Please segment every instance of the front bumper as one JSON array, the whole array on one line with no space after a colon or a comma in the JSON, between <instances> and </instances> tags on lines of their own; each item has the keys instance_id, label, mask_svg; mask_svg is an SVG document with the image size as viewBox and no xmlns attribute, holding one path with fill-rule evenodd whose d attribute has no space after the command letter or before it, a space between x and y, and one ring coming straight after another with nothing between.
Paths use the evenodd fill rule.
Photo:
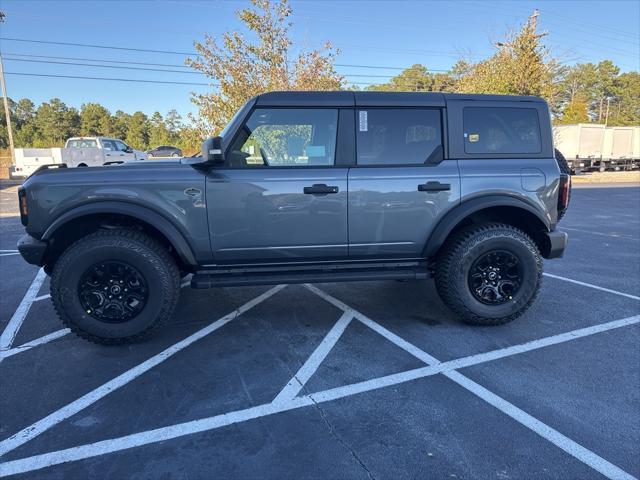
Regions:
<instances>
[{"instance_id":1,"label":"front bumper","mask_svg":"<svg viewBox=\"0 0 640 480\"><path fill-rule=\"evenodd\" d=\"M545 259L561 258L568 243L568 236L566 232L554 231L546 233L546 241L547 247L544 255L543 255Z\"/></svg>"},{"instance_id":2,"label":"front bumper","mask_svg":"<svg viewBox=\"0 0 640 480\"><path fill-rule=\"evenodd\" d=\"M18 241L17 246L18 250L24 259L29 263L35 265L42 266L43 264L44 257L48 244L31 236L32 235L24 234Z\"/></svg>"}]
</instances>

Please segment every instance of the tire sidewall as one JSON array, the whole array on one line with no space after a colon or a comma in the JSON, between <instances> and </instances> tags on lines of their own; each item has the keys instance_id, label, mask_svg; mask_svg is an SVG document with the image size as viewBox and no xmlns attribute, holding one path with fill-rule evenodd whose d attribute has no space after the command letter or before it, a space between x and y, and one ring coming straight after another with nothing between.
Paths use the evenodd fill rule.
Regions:
<instances>
[{"instance_id":1,"label":"tire sidewall","mask_svg":"<svg viewBox=\"0 0 640 480\"><path fill-rule=\"evenodd\" d=\"M104 238L90 245L77 245L78 249L72 248L67 252L71 257L69 261L58 262L52 281L52 289L56 290L59 305L68 322L93 336L110 339L134 336L151 328L165 307L164 295L171 295L169 283L171 274L161 258L148 248L134 241L126 239ZM80 302L78 287L80 279L85 272L94 265L103 261L114 261L123 262L135 268L144 278L148 290L147 301L142 311L132 319L122 323L111 323L103 322L86 313Z\"/></svg>"},{"instance_id":2,"label":"tire sidewall","mask_svg":"<svg viewBox=\"0 0 640 480\"><path fill-rule=\"evenodd\" d=\"M528 305L529 301L538 292L540 269L537 256L530 251L534 246L527 244L531 242L527 238L518 239L513 237L513 232L492 232L495 234L481 239L475 238L462 250L458 266L455 267L454 283L462 302L474 315L485 318L497 319L512 316ZM517 257L522 267L522 282L518 290L510 301L500 305L487 305L476 299L472 293L469 284L469 272L474 262L483 255L494 250L505 250Z\"/></svg>"}]
</instances>

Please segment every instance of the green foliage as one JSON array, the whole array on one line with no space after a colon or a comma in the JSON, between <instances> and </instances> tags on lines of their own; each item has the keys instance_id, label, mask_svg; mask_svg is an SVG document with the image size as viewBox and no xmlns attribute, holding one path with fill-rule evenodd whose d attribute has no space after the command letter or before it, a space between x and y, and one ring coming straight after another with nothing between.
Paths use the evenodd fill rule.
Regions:
<instances>
[{"instance_id":1,"label":"green foliage","mask_svg":"<svg viewBox=\"0 0 640 480\"><path fill-rule=\"evenodd\" d=\"M221 86L209 93L192 95L192 100L201 112L196 124L204 134L218 133L243 103L253 96L267 91L280 90L336 90L341 88L343 78L335 72L333 65L335 54L330 44L326 44L324 49L295 54L289 49L292 45L289 35L290 24L288 18L292 12L287 0L251 0L251 7L238 11L238 17L248 32L247 36L237 31L224 33L219 40L206 35L204 42L195 42L195 48L200 56L186 59L186 64L203 73Z\"/></svg>"},{"instance_id":2,"label":"green foliage","mask_svg":"<svg viewBox=\"0 0 640 480\"><path fill-rule=\"evenodd\" d=\"M96 103L88 103L82 105L80 113L80 122L81 120L80 134L84 136L96 136L101 135L101 132L109 131L111 116L109 111L101 105Z\"/></svg>"},{"instance_id":3,"label":"green foliage","mask_svg":"<svg viewBox=\"0 0 640 480\"><path fill-rule=\"evenodd\" d=\"M425 65L415 64L404 70L398 75L394 77L387 83L366 88L371 91L397 91L420 92L434 92L453 91L455 80L452 74L446 73L430 73Z\"/></svg>"},{"instance_id":4,"label":"green foliage","mask_svg":"<svg viewBox=\"0 0 640 480\"><path fill-rule=\"evenodd\" d=\"M148 117L143 113L138 111L133 114L129 120L127 134L125 139L126 143L134 148L144 150L149 147L149 137L150 127Z\"/></svg>"},{"instance_id":5,"label":"green foliage","mask_svg":"<svg viewBox=\"0 0 640 480\"><path fill-rule=\"evenodd\" d=\"M589 122L588 107L587 103L579 98L576 98L568 104L564 109L562 116L556 123L561 124L568 124L587 123Z\"/></svg>"}]
</instances>

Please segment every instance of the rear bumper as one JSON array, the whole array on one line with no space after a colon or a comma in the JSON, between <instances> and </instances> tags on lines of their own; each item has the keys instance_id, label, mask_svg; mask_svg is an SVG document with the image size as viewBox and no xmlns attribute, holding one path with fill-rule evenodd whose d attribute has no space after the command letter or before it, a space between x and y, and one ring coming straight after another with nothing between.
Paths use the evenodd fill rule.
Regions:
<instances>
[{"instance_id":1,"label":"rear bumper","mask_svg":"<svg viewBox=\"0 0 640 480\"><path fill-rule=\"evenodd\" d=\"M547 247L544 255L543 255L545 259L561 258L563 255L565 250L568 243L568 236L566 232L554 231L546 233L546 240Z\"/></svg>"},{"instance_id":2,"label":"rear bumper","mask_svg":"<svg viewBox=\"0 0 640 480\"><path fill-rule=\"evenodd\" d=\"M42 266L43 264L44 257L48 244L25 233L18 241L17 246L18 250L24 259L29 263L35 265Z\"/></svg>"}]
</instances>

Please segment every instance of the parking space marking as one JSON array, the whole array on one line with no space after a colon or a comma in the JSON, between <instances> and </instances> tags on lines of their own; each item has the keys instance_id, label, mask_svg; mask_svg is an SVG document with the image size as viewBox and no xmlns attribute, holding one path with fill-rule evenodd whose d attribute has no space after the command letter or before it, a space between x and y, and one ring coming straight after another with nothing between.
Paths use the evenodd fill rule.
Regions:
<instances>
[{"instance_id":1,"label":"parking space marking","mask_svg":"<svg viewBox=\"0 0 640 480\"><path fill-rule=\"evenodd\" d=\"M587 230L580 229L576 228L562 226L558 228L561 230L566 230L573 231L590 234L600 236L610 237L622 239L635 240L640 240L639 238L628 235L623 234L605 233Z\"/></svg>"},{"instance_id":2,"label":"parking space marking","mask_svg":"<svg viewBox=\"0 0 640 480\"><path fill-rule=\"evenodd\" d=\"M8 249L1 250L0 248L0 253L18 253L18 250L14 249Z\"/></svg>"},{"instance_id":3,"label":"parking space marking","mask_svg":"<svg viewBox=\"0 0 640 480\"><path fill-rule=\"evenodd\" d=\"M0 253L0 257L8 256L19 255L19 253Z\"/></svg>"},{"instance_id":4,"label":"parking space marking","mask_svg":"<svg viewBox=\"0 0 640 480\"><path fill-rule=\"evenodd\" d=\"M552 428L494 393L455 370L442 371L442 374L464 388L555 445L590 467L611 479L631 479L635 478L623 470ZM362 321L367 325L377 325L376 331L396 345L432 366L440 363L437 359L389 331L366 316L327 293L311 285L305 285L324 299L340 309L342 304L355 314L355 318ZM631 324L636 323L640 320L640 316L632 317ZM420 356L413 354L414 350L420 351Z\"/></svg>"},{"instance_id":5,"label":"parking space marking","mask_svg":"<svg viewBox=\"0 0 640 480\"><path fill-rule=\"evenodd\" d=\"M91 405L116 390L129 383L152 368L165 361L180 351L197 341L215 331L283 289L286 285L278 285L244 304L235 310L143 362L109 381L97 388L20 431L0 443L0 455L3 455L28 442L37 436L61 422Z\"/></svg>"},{"instance_id":6,"label":"parking space marking","mask_svg":"<svg viewBox=\"0 0 640 480\"><path fill-rule=\"evenodd\" d=\"M274 399L272 402L278 404L289 401L298 395L298 394L307 382L316 371L340 338L350 323L353 317L353 312L346 310L314 351L304 363L293 377Z\"/></svg>"},{"instance_id":7,"label":"parking space marking","mask_svg":"<svg viewBox=\"0 0 640 480\"><path fill-rule=\"evenodd\" d=\"M542 348L560 342L528 342L528 343L414 369L340 387L330 389L306 395L278 404L272 402L249 408L182 423L175 424L150 430L61 450L36 455L7 462L0 465L0 477L32 471L68 462L72 462L207 431L283 412L347 397L439 374L449 375L458 372L454 369L485 363L496 359ZM567 438L563 436L554 438L563 440L565 446L579 455L588 454L584 459L593 463L588 464L610 478L633 479L630 475ZM625 326L640 323L640 315L603 324L599 329L586 332L582 329L573 332L582 332L581 336L568 332L548 338L556 338L562 335L563 341L567 341ZM545 427L540 434L563 435L549 427ZM460 380L454 374L453 381ZM508 354L500 353L507 350Z\"/></svg>"},{"instance_id":8,"label":"parking space marking","mask_svg":"<svg viewBox=\"0 0 640 480\"><path fill-rule=\"evenodd\" d=\"M47 335L38 338L21 345L5 350L0 350L0 359L9 357L22 352L27 351L32 348L40 345L45 344L62 337L66 335L72 331L68 328L64 328L53 332Z\"/></svg>"},{"instance_id":9,"label":"parking space marking","mask_svg":"<svg viewBox=\"0 0 640 480\"><path fill-rule=\"evenodd\" d=\"M4 330L0 336L0 350L5 350L11 347L20 328L30 309L33 302L45 279L46 275L43 269L41 268L36 275L16 310L12 316ZM0 362L3 360L0 357Z\"/></svg>"},{"instance_id":10,"label":"parking space marking","mask_svg":"<svg viewBox=\"0 0 640 480\"><path fill-rule=\"evenodd\" d=\"M602 287L592 284L560 276L544 272L543 275L547 277L556 279L579 285L595 289L601 291L618 295L631 299L640 301L640 297L626 293Z\"/></svg>"}]
</instances>

